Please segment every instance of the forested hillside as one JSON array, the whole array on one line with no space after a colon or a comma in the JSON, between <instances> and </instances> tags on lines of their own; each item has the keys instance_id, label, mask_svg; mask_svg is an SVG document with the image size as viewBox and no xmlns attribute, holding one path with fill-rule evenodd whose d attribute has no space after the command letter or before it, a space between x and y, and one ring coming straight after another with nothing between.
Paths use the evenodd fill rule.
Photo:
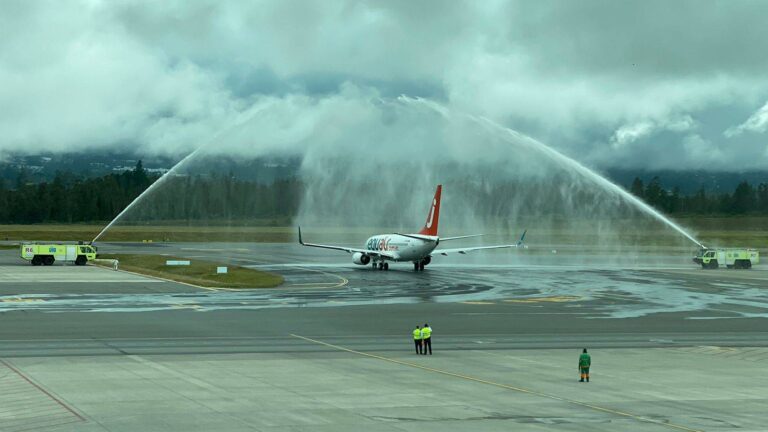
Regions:
<instances>
[{"instance_id":1,"label":"forested hillside","mask_svg":"<svg viewBox=\"0 0 768 432\"><path fill-rule=\"evenodd\" d=\"M302 185L296 179L284 179L265 184L254 181L238 180L231 175L170 176L165 185L128 215L128 221L155 220L222 220L290 217L297 213ZM101 222L111 220L160 176L146 173L140 160L133 170L96 178L80 179L69 173L58 173L52 182L27 183L24 170L20 171L16 184L11 187L0 182L0 224L62 223Z\"/></svg>"},{"instance_id":2,"label":"forested hillside","mask_svg":"<svg viewBox=\"0 0 768 432\"><path fill-rule=\"evenodd\" d=\"M209 174L205 175L169 177L166 182L150 199L138 206L128 219L135 222L148 221L252 221L258 219L288 221L297 214L303 190L303 184L295 177L263 183L252 180L240 180L233 175ZM96 178L77 178L71 173L58 173L52 182L32 183L25 178L25 170L20 170L14 185L8 185L0 180L0 224L67 223L102 222L111 220L160 176L147 173L140 160L133 170ZM684 195L678 189L666 190L659 177L655 177L646 185L636 177L630 188L631 192L664 213L676 215L768 215L768 183L753 185L745 181L738 184L732 193L710 193L701 188L696 194Z\"/></svg>"}]
</instances>

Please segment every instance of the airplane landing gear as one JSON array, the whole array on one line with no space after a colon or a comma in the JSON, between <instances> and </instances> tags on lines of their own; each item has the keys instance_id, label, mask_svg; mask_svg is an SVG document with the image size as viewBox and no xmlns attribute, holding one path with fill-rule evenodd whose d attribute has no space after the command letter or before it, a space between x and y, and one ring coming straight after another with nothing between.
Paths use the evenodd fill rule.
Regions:
<instances>
[{"instance_id":1,"label":"airplane landing gear","mask_svg":"<svg viewBox=\"0 0 768 432\"><path fill-rule=\"evenodd\" d=\"M389 266L388 267L388 263L384 262L380 262L378 265L379 270L388 270Z\"/></svg>"}]
</instances>

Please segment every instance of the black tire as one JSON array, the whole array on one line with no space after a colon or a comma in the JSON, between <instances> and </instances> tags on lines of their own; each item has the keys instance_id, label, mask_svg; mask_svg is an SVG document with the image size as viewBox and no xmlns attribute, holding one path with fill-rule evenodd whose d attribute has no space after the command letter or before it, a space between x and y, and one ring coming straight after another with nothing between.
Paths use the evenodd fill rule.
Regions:
<instances>
[{"instance_id":1,"label":"black tire","mask_svg":"<svg viewBox=\"0 0 768 432\"><path fill-rule=\"evenodd\" d=\"M83 255L81 255L77 257L75 261L75 264L79 266L83 266L86 265L87 261L87 258Z\"/></svg>"},{"instance_id":2,"label":"black tire","mask_svg":"<svg viewBox=\"0 0 768 432\"><path fill-rule=\"evenodd\" d=\"M422 271L423 271L425 267L425 263L423 262L422 261L419 265L419 270Z\"/></svg>"},{"instance_id":3,"label":"black tire","mask_svg":"<svg viewBox=\"0 0 768 432\"><path fill-rule=\"evenodd\" d=\"M384 266L384 270L388 270L389 268L388 262L387 264L385 261Z\"/></svg>"},{"instance_id":4,"label":"black tire","mask_svg":"<svg viewBox=\"0 0 768 432\"><path fill-rule=\"evenodd\" d=\"M35 266L39 266L42 264L42 260L40 256L34 255L31 261L31 265Z\"/></svg>"},{"instance_id":5,"label":"black tire","mask_svg":"<svg viewBox=\"0 0 768 432\"><path fill-rule=\"evenodd\" d=\"M419 263L414 263L414 271L419 271Z\"/></svg>"},{"instance_id":6,"label":"black tire","mask_svg":"<svg viewBox=\"0 0 768 432\"><path fill-rule=\"evenodd\" d=\"M710 265L710 269L717 269L719 266L719 264L717 260L711 260L709 264Z\"/></svg>"},{"instance_id":7,"label":"black tire","mask_svg":"<svg viewBox=\"0 0 768 432\"><path fill-rule=\"evenodd\" d=\"M45 256L43 260L45 266L51 266L54 264L55 260L55 258L54 257L49 255L50 256Z\"/></svg>"}]
</instances>

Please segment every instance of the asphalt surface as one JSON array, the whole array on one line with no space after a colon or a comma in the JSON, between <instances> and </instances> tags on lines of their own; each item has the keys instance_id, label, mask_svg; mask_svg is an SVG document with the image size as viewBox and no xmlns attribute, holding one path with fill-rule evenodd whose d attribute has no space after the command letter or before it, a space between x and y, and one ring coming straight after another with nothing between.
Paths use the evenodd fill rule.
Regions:
<instances>
[{"instance_id":1,"label":"asphalt surface","mask_svg":"<svg viewBox=\"0 0 768 432\"><path fill-rule=\"evenodd\" d=\"M705 271L683 261L676 266L643 263L634 267L584 265L575 260L565 265L521 263L521 254L511 254L501 258L519 261L512 264L462 264L459 260L433 262L425 272L414 272L407 263L384 272L348 263L348 256L283 244L201 245L142 245L102 245L102 252L160 253L194 259L217 259L283 274L287 280L282 288L258 290L208 290L101 268L68 266L33 267L16 258L14 250L0 252L0 340L39 340L194 338L280 337L290 333L330 336L386 337L399 339L410 327L428 321L442 333L456 338L480 336L520 336L515 346L525 348L526 335L536 335L533 346L560 347L564 344L557 337L569 334L568 343L605 335L601 344L646 346L649 341L683 341L685 334L694 334L710 343L727 344L766 344L768 308L768 272L762 265L748 271L726 270ZM553 340L541 335L557 335Z\"/></svg>"},{"instance_id":2,"label":"asphalt surface","mask_svg":"<svg viewBox=\"0 0 768 432\"><path fill-rule=\"evenodd\" d=\"M316 431L491 430L648 430L761 430L768 420L764 410L768 347L768 271L761 265L747 271L726 270L704 271L672 252L637 256L628 263L562 253L508 253L437 260L418 274L406 262L383 272L350 264L348 255L306 249L295 245L103 244L101 252L150 253L222 261L280 273L287 279L281 288L261 290L211 290L90 266L32 267L17 258L15 251L0 251L0 384L11 390L0 398L0 430ZM410 330L427 321L433 329L434 357L414 356ZM594 382L583 388L576 382L575 359L582 347L589 347L595 357Z\"/></svg>"}]
</instances>

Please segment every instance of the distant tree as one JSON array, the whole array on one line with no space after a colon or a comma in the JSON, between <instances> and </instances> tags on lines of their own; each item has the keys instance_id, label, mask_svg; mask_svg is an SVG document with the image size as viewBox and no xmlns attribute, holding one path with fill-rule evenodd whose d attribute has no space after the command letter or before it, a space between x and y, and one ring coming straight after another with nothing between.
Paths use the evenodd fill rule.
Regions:
<instances>
[{"instance_id":1,"label":"distant tree","mask_svg":"<svg viewBox=\"0 0 768 432\"><path fill-rule=\"evenodd\" d=\"M635 177L630 188L630 192L637 197L641 199L645 198L644 197L644 186L643 182L639 177Z\"/></svg>"},{"instance_id":2,"label":"distant tree","mask_svg":"<svg viewBox=\"0 0 768 432\"><path fill-rule=\"evenodd\" d=\"M667 205L665 210L669 213L675 213L679 212L682 206L679 187L674 187L671 194L667 198Z\"/></svg>"},{"instance_id":3,"label":"distant tree","mask_svg":"<svg viewBox=\"0 0 768 432\"><path fill-rule=\"evenodd\" d=\"M647 203L654 207L658 208L663 210L665 206L666 202L666 192L661 186L659 176L654 176L647 186L643 195Z\"/></svg>"},{"instance_id":4,"label":"distant tree","mask_svg":"<svg viewBox=\"0 0 768 432\"><path fill-rule=\"evenodd\" d=\"M747 213L755 209L756 199L755 192L752 186L747 181L743 181L738 184L732 196L732 202L730 210L731 213L740 214Z\"/></svg>"}]
</instances>

